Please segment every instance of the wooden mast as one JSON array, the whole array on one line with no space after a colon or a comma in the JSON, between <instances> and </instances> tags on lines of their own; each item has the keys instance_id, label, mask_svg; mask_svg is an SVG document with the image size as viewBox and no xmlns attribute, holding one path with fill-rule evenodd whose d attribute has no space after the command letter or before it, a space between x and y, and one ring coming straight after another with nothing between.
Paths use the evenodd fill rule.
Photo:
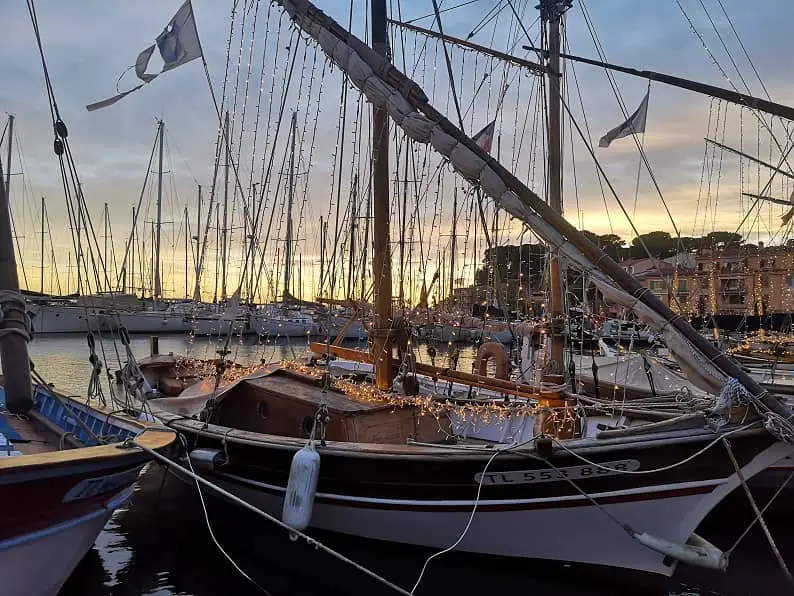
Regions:
<instances>
[{"instance_id":1,"label":"wooden mast","mask_svg":"<svg viewBox=\"0 0 794 596\"><path fill-rule=\"evenodd\" d=\"M547 25L548 57L547 69L548 83L548 205L557 213L562 214L563 208L562 198L561 131L560 114L561 110L560 35L560 26L561 18L567 8L567 4L554 0L542 0L540 4L541 18ZM547 372L557 375L562 375L564 370L564 351L565 343L562 274L557 252L553 251L550 255L550 295L551 369Z\"/></svg>"},{"instance_id":2,"label":"wooden mast","mask_svg":"<svg viewBox=\"0 0 794 596\"><path fill-rule=\"evenodd\" d=\"M154 244L154 298L158 300L161 296L160 248L161 242L162 208L162 186L163 164L163 142L164 122L159 120L158 127L158 140L159 144L158 165L157 211L157 217Z\"/></svg>"},{"instance_id":3,"label":"wooden mast","mask_svg":"<svg viewBox=\"0 0 794 596\"><path fill-rule=\"evenodd\" d=\"M27 349L27 340L19 333L8 332L0 340L0 360L4 381L6 408L14 414L23 414L33 407L30 366ZM19 282L10 219L10 206L8 192L10 177L6 176L6 181L0 184L0 290L15 294L21 299L19 292ZM2 322L2 329L26 329L24 306L20 308L8 308ZM0 161L0 180L2 180L2 165ZM13 116L9 116L9 124L13 124ZM11 137L9 133L9 147L11 142ZM9 165L11 153L9 148Z\"/></svg>"},{"instance_id":4,"label":"wooden mast","mask_svg":"<svg viewBox=\"0 0 794 596\"><path fill-rule=\"evenodd\" d=\"M392 280L390 246L389 195L389 126L387 113L373 105L372 132L373 136L372 151L373 231L373 279L375 316L372 332L372 355L375 368L375 378L377 389L388 390L392 387L392 369L391 365L392 343L391 331L392 319ZM387 32L387 17L386 0L373 0L371 5L372 21L372 49L390 62L391 56Z\"/></svg>"}]
</instances>

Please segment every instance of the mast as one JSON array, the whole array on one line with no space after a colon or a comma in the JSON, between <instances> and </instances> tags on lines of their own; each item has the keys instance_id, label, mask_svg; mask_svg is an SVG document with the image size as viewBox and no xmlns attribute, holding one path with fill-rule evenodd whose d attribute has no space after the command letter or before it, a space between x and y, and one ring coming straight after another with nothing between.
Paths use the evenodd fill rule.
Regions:
<instances>
[{"instance_id":1,"label":"mast","mask_svg":"<svg viewBox=\"0 0 794 596\"><path fill-rule=\"evenodd\" d=\"M219 265L219 258L218 249L220 246L220 241L221 237L220 226L219 205L215 204L216 242L215 258L214 295L213 301L217 304L218 300Z\"/></svg>"},{"instance_id":2,"label":"mast","mask_svg":"<svg viewBox=\"0 0 794 596\"><path fill-rule=\"evenodd\" d=\"M226 291L227 275L227 249L228 227L228 196L229 184L230 150L228 139L229 137L229 111L225 112L223 139L225 160L224 169L224 191L223 220L221 252L221 300L225 302L227 295Z\"/></svg>"},{"instance_id":3,"label":"mast","mask_svg":"<svg viewBox=\"0 0 794 596\"><path fill-rule=\"evenodd\" d=\"M347 298L352 300L354 292L354 282L353 278L355 258L356 248L356 240L355 236L357 227L357 201L358 173L354 177L352 190L353 194L351 202L350 237L348 272Z\"/></svg>"},{"instance_id":4,"label":"mast","mask_svg":"<svg viewBox=\"0 0 794 596\"><path fill-rule=\"evenodd\" d=\"M292 250L292 240L293 226L292 215L294 200L294 193L295 183L294 179L295 159L295 151L297 120L297 112L293 110L291 124L291 148L289 166L288 200L286 234L284 286L282 301L290 294Z\"/></svg>"},{"instance_id":5,"label":"mast","mask_svg":"<svg viewBox=\"0 0 794 596\"><path fill-rule=\"evenodd\" d=\"M324 270L325 254L325 228L324 217L320 215L320 274L319 272L320 287L318 291L318 295L322 293L323 290L322 285L324 278L325 268Z\"/></svg>"},{"instance_id":6,"label":"mast","mask_svg":"<svg viewBox=\"0 0 794 596\"><path fill-rule=\"evenodd\" d=\"M103 212L103 224L104 228L103 249L103 262L106 273L109 268L108 253L108 245L109 223L108 203L105 201ZM107 273L105 274L106 286L107 284L106 291L110 291L110 282Z\"/></svg>"},{"instance_id":7,"label":"mast","mask_svg":"<svg viewBox=\"0 0 794 596\"><path fill-rule=\"evenodd\" d=\"M554 0L541 0L540 5L541 19L547 23L548 62L547 71L549 87L548 92L548 201L551 209L562 215L561 146L561 108L560 35L561 17L570 5ZM556 250L550 254L550 271L551 361L556 368L551 373L560 375L564 369L564 350L565 344L562 275Z\"/></svg>"},{"instance_id":8,"label":"mast","mask_svg":"<svg viewBox=\"0 0 794 596\"><path fill-rule=\"evenodd\" d=\"M134 294L135 292L135 262L137 250L135 229L136 217L136 207L133 205L132 210L131 240L132 252L130 262L131 267L129 279L130 281L130 288ZM123 292L127 293L127 281L126 266L125 264L123 288Z\"/></svg>"},{"instance_id":9,"label":"mast","mask_svg":"<svg viewBox=\"0 0 794 596\"><path fill-rule=\"evenodd\" d=\"M154 278L153 282L154 288L154 297L157 301L161 296L161 285L160 256L161 236L162 214L162 187L163 165L163 143L164 121L158 121L158 140L159 144L158 165L158 176L156 225L154 243Z\"/></svg>"},{"instance_id":10,"label":"mast","mask_svg":"<svg viewBox=\"0 0 794 596\"><path fill-rule=\"evenodd\" d=\"M199 253L201 245L201 219L202 197L202 188L200 184L198 185L197 206L197 220L196 234L194 238L196 245L195 264L196 286L197 288L200 274L200 264ZM194 300L199 302L197 293L194 288Z\"/></svg>"},{"instance_id":11,"label":"mast","mask_svg":"<svg viewBox=\"0 0 794 596\"><path fill-rule=\"evenodd\" d=\"M391 329L392 319L392 280L390 247L389 194L389 134L388 115L384 110L376 108L373 103L372 132L373 136L372 149L373 234L373 276L375 317L372 332L372 357L375 368L375 379L377 388L381 390L390 390L392 383L392 371L391 367L392 345ZM390 62L391 53L388 41L386 0L373 0L371 6L372 20L372 47L375 52Z\"/></svg>"},{"instance_id":12,"label":"mast","mask_svg":"<svg viewBox=\"0 0 794 596\"><path fill-rule=\"evenodd\" d=\"M9 114L8 119L8 138L7 149L6 172L5 182L6 196L10 210L10 192L11 172L12 154L13 132L15 118L13 114Z\"/></svg>"},{"instance_id":13,"label":"mast","mask_svg":"<svg viewBox=\"0 0 794 596\"><path fill-rule=\"evenodd\" d=\"M189 291L188 289L189 279L188 280L189 272L189 247L190 237L188 229L189 220L188 217L188 208L186 204L184 211L185 228L184 230L185 238L184 244L185 254L184 266L185 274L185 297L187 300Z\"/></svg>"},{"instance_id":14,"label":"mast","mask_svg":"<svg viewBox=\"0 0 794 596\"><path fill-rule=\"evenodd\" d=\"M40 234L41 232L40 253L40 293L44 295L44 261L45 239L45 197L41 196L41 227Z\"/></svg>"},{"instance_id":15,"label":"mast","mask_svg":"<svg viewBox=\"0 0 794 596\"><path fill-rule=\"evenodd\" d=\"M27 339L21 334L26 328L24 303L15 306L10 300L4 306L5 315L0 325L5 330L17 329L20 333L7 332L0 340L0 363L4 380L6 406L13 414L24 414L33 407L30 366L27 349ZM5 183L0 185L0 241L0 289L14 294L16 299L22 300L19 290L19 281L11 227L9 198L7 190L10 183L10 178L7 174ZM11 137L9 133L9 166L11 154ZM14 117L9 116L9 132ZM2 180L2 165L0 161L0 180Z\"/></svg>"},{"instance_id":16,"label":"mast","mask_svg":"<svg viewBox=\"0 0 794 596\"><path fill-rule=\"evenodd\" d=\"M451 238L449 272L449 299L448 309L452 305L454 294L454 280L455 258L457 246L456 228L458 213L458 189L456 185L454 188L453 201L453 212Z\"/></svg>"}]
</instances>

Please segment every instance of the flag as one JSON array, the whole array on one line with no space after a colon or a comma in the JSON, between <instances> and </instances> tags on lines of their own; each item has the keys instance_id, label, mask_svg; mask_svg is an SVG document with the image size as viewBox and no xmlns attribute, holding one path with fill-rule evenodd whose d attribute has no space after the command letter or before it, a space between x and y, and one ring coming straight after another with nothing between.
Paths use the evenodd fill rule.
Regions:
<instances>
[{"instance_id":1,"label":"flag","mask_svg":"<svg viewBox=\"0 0 794 596\"><path fill-rule=\"evenodd\" d=\"M192 7L190 0L186 0L152 45L140 52L133 67L138 78L144 82L129 90L112 97L86 106L88 111L92 111L112 105L154 80L157 76L202 56L201 44L199 40ZM164 63L160 73L145 73L156 47L158 49Z\"/></svg>"},{"instance_id":2,"label":"flag","mask_svg":"<svg viewBox=\"0 0 794 596\"><path fill-rule=\"evenodd\" d=\"M794 215L794 207L793 205L786 213L781 216L782 224L784 225L788 225ZM789 201L794 205L794 190L790 196Z\"/></svg>"},{"instance_id":3,"label":"flag","mask_svg":"<svg viewBox=\"0 0 794 596\"><path fill-rule=\"evenodd\" d=\"M648 91L636 111L625 121L605 134L599 141L599 147L608 147L614 140L634 134L641 133L645 131L649 93Z\"/></svg>"},{"instance_id":4,"label":"flag","mask_svg":"<svg viewBox=\"0 0 794 596\"><path fill-rule=\"evenodd\" d=\"M473 137L472 140L486 152L490 153L492 146L495 129L495 120L490 123Z\"/></svg>"}]
</instances>

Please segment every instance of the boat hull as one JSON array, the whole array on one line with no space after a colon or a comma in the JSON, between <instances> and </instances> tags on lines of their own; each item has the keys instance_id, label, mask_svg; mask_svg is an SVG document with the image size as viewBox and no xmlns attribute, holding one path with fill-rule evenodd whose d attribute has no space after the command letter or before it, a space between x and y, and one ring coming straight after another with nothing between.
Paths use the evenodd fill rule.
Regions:
<instances>
[{"instance_id":1,"label":"boat hull","mask_svg":"<svg viewBox=\"0 0 794 596\"><path fill-rule=\"evenodd\" d=\"M32 309L32 325L35 334L72 333L85 333L99 330L100 320L93 312L82 307L71 306L67 307L48 305L42 305Z\"/></svg>"},{"instance_id":2,"label":"boat hull","mask_svg":"<svg viewBox=\"0 0 794 596\"><path fill-rule=\"evenodd\" d=\"M124 326L129 333L184 333L189 329L189 325L184 321L184 316L166 312L161 313L155 312L123 313L101 315L105 320L105 328L117 331L120 326Z\"/></svg>"},{"instance_id":3,"label":"boat hull","mask_svg":"<svg viewBox=\"0 0 794 596\"><path fill-rule=\"evenodd\" d=\"M105 506L83 516L30 534L17 537L13 544L6 547L0 542L0 573L4 579L3 594L7 596L28 596L32 594L43 596L55 596L80 561L91 548L116 507L122 505L128 498L132 491L122 491L116 500L111 501Z\"/></svg>"},{"instance_id":4,"label":"boat hull","mask_svg":"<svg viewBox=\"0 0 794 596\"><path fill-rule=\"evenodd\" d=\"M379 446L369 453L366 446L345 453L330 446L321 452L320 477L311 526L360 537L440 549L453 544L466 527L477 498L478 482L490 456L439 448L423 453L402 447L390 452L387 446ZM493 460L483 480L475 517L459 549L473 553L619 568L653 576L670 577L676 566L632 539L619 524L564 479L549 479L550 468L536 459L507 454ZM718 444L684 465L664 472L641 475L603 475L593 466L577 477L576 484L622 523L676 544L686 544L706 515L740 484L723 447ZM235 443L234 430L211 426L202 432L197 422L173 420L174 427L192 437L194 445L230 454L228 463L202 472L205 476L274 515L280 515L291 458L300 445L252 444L250 432L245 443ZM642 470L661 468L684 460L705 447L706 436L699 441L666 444L643 440L633 446L612 445L608 450L599 446L588 457L608 465L627 465ZM794 447L775 442L770 436L758 435L732 441L746 477L751 477L793 451ZM554 465L573 474L583 462L563 452L553 456Z\"/></svg>"},{"instance_id":5,"label":"boat hull","mask_svg":"<svg viewBox=\"0 0 794 596\"><path fill-rule=\"evenodd\" d=\"M244 319L239 318L234 320L222 319L219 317L198 317L194 318L188 317L186 321L187 330L191 332L195 335L220 336L228 335L231 329L232 335L238 335L247 333L248 329L248 322Z\"/></svg>"}]
</instances>

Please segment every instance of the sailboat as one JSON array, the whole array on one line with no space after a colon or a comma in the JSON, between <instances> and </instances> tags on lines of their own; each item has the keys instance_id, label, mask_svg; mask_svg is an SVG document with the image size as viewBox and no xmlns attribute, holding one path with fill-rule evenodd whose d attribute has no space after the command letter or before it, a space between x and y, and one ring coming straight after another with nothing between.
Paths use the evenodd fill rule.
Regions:
<instances>
[{"instance_id":1,"label":"sailboat","mask_svg":"<svg viewBox=\"0 0 794 596\"><path fill-rule=\"evenodd\" d=\"M124 441L133 439L151 449L163 452L175 441L174 432L147 424L108 408L98 407L58 393L45 384L32 385L27 343L30 338L25 322L25 302L20 294L10 223L8 197L5 184L0 184L0 287L5 315L0 326L0 357L3 375L0 390L0 502L3 513L0 523L0 573L2 577L2 593L7 596L48 595L54 596L88 550L114 511L128 501L139 473L151 456Z\"/></svg>"},{"instance_id":2,"label":"sailboat","mask_svg":"<svg viewBox=\"0 0 794 596\"><path fill-rule=\"evenodd\" d=\"M297 137L297 112L293 111L291 118L290 137L290 151L287 196L285 252L284 253L284 284L281 304L272 304L266 305L254 311L250 320L250 326L252 331L261 337L309 337L315 328L313 318L294 307L290 309L290 302L297 302L291 294L292 280L291 274L293 266L293 210L296 186L295 178L297 165L296 160L295 148Z\"/></svg>"},{"instance_id":3,"label":"sailboat","mask_svg":"<svg viewBox=\"0 0 794 596\"><path fill-rule=\"evenodd\" d=\"M681 562L724 570L726 555L695 532L707 514L743 482L794 451L784 438L791 427L792 411L780 399L763 391L734 361L724 355L565 220L561 215L560 54L560 27L569 2L544 1L539 4L546 31L545 65L538 65L549 77L549 204L536 194L434 108L420 87L390 62L385 0L371 1L372 49L307 0L279 0L286 13L372 103L373 272L375 309L369 354L329 343L311 344L317 362L270 365L242 374L217 367L219 375L188 388L181 397L148 400L147 405L161 421L188 437L188 457L203 476L270 513L289 513L299 529L307 525L361 537L422 546L560 563L664 580ZM415 142L427 144L447 158L454 169L552 246L548 335L551 361L564 362L564 311L560 269L566 264L588 271L597 288L663 332L665 341L688 376L712 394L722 394L725 407L657 422L636 414L623 429L568 390L562 369L550 370L535 384L487 376L484 367L471 374L415 362L407 330L393 314L389 237L389 119ZM454 418L480 424L520 424L522 434L506 433L494 440L466 440L455 433ZM325 373L332 358L371 365L375 382L337 378ZM439 386L455 384L494 393L500 399L450 399L444 394L419 391L429 381ZM302 491L291 484L291 466L295 456L315 474ZM481 358L498 359L500 352L490 341Z\"/></svg>"}]
</instances>

